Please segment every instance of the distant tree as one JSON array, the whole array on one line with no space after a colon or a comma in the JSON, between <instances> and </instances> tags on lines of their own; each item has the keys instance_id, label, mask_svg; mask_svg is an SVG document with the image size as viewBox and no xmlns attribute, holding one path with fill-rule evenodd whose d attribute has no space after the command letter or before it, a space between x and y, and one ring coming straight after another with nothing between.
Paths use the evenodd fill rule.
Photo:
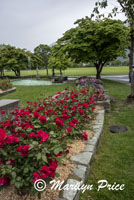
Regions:
<instances>
[{"instance_id":1,"label":"distant tree","mask_svg":"<svg viewBox=\"0 0 134 200\"><path fill-rule=\"evenodd\" d=\"M0 67L1 75L3 75L3 73L4 69L8 69L14 71L14 72L16 76L20 76L20 70L22 69L26 69L27 67L27 54L25 50L24 49L20 49L9 45L3 45L3 48L0 49Z\"/></svg>"},{"instance_id":2,"label":"distant tree","mask_svg":"<svg viewBox=\"0 0 134 200\"><path fill-rule=\"evenodd\" d=\"M124 25L120 20L116 20L108 19L94 21L90 18L89 17L85 17L76 21L75 24L78 25L74 28L64 33L63 37L58 40L57 43L58 44L60 49L64 52L71 58L73 62L80 63L90 63L88 62L94 63L97 72L96 77L98 79L102 78L101 77L100 75L103 67L106 63L115 59L119 56L121 56L125 57L125 50L128 46L128 39L127 41L128 33L128 28L124 26Z\"/></svg>"},{"instance_id":3,"label":"distant tree","mask_svg":"<svg viewBox=\"0 0 134 200\"><path fill-rule=\"evenodd\" d=\"M72 66L72 63L70 59L63 53L61 53L63 52L59 50L57 45L56 45L52 47L52 51L51 55L49 59L48 65L51 69L52 67L52 76L54 77L55 74L54 71L56 69L60 70L60 75L62 75L62 70L64 70Z\"/></svg>"},{"instance_id":4,"label":"distant tree","mask_svg":"<svg viewBox=\"0 0 134 200\"><path fill-rule=\"evenodd\" d=\"M36 54L29 51L27 51L28 63L29 66L30 64L30 68L33 69L40 68L38 69L43 68L41 67L45 64L44 63L41 57L36 55Z\"/></svg>"},{"instance_id":5,"label":"distant tree","mask_svg":"<svg viewBox=\"0 0 134 200\"><path fill-rule=\"evenodd\" d=\"M122 65L125 66L129 66L129 60L126 60L122 62Z\"/></svg>"},{"instance_id":6,"label":"distant tree","mask_svg":"<svg viewBox=\"0 0 134 200\"><path fill-rule=\"evenodd\" d=\"M44 67L45 65L46 71L47 76L48 74L48 63L49 57L51 53L51 47L48 47L50 46L43 44L41 44L35 48L34 51L35 55L39 56L42 60L43 62Z\"/></svg>"},{"instance_id":7,"label":"distant tree","mask_svg":"<svg viewBox=\"0 0 134 200\"><path fill-rule=\"evenodd\" d=\"M117 60L115 60L110 63L112 67L113 66L121 66L122 64L121 60L115 59Z\"/></svg>"}]
</instances>

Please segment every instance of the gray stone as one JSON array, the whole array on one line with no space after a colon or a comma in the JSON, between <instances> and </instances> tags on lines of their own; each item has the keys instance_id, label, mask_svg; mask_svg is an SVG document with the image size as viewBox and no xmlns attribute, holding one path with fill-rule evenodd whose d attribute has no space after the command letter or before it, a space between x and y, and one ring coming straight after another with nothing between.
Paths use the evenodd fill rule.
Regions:
<instances>
[{"instance_id":1,"label":"gray stone","mask_svg":"<svg viewBox=\"0 0 134 200\"><path fill-rule=\"evenodd\" d=\"M65 200L67 199L59 198L57 199L55 200Z\"/></svg>"},{"instance_id":2,"label":"gray stone","mask_svg":"<svg viewBox=\"0 0 134 200\"><path fill-rule=\"evenodd\" d=\"M104 120L104 113L100 113L96 116L96 120Z\"/></svg>"},{"instance_id":3,"label":"gray stone","mask_svg":"<svg viewBox=\"0 0 134 200\"><path fill-rule=\"evenodd\" d=\"M98 130L98 131L94 133L94 135L98 140L100 138L102 131L102 129Z\"/></svg>"},{"instance_id":4,"label":"gray stone","mask_svg":"<svg viewBox=\"0 0 134 200\"><path fill-rule=\"evenodd\" d=\"M77 176L83 181L85 180L86 169L87 169L85 166L79 165L78 164L77 168L74 168L72 169L73 173Z\"/></svg>"},{"instance_id":5,"label":"gray stone","mask_svg":"<svg viewBox=\"0 0 134 200\"><path fill-rule=\"evenodd\" d=\"M4 117L11 115L11 112L15 109L20 107L20 100L14 100L7 99L3 100L0 100L0 111L3 110L5 110L5 114L3 115L0 114L0 121L4 119L6 118Z\"/></svg>"},{"instance_id":6,"label":"gray stone","mask_svg":"<svg viewBox=\"0 0 134 200\"><path fill-rule=\"evenodd\" d=\"M104 115L105 111L104 109L102 110L98 110L98 114L100 114L100 113Z\"/></svg>"},{"instance_id":7,"label":"gray stone","mask_svg":"<svg viewBox=\"0 0 134 200\"><path fill-rule=\"evenodd\" d=\"M63 194L63 198L67 199L68 200L74 200L77 194L78 190L72 189L68 189L70 190L64 190ZM69 186L73 185L72 186L80 185L81 187L82 183L82 180L81 182L73 179L68 179L66 185L68 184Z\"/></svg>"},{"instance_id":8,"label":"gray stone","mask_svg":"<svg viewBox=\"0 0 134 200\"><path fill-rule=\"evenodd\" d=\"M89 165L91 161L93 154L92 152L82 152L80 153L75 155L70 158L71 161L77 163L78 164L85 165Z\"/></svg>"},{"instance_id":9,"label":"gray stone","mask_svg":"<svg viewBox=\"0 0 134 200\"><path fill-rule=\"evenodd\" d=\"M87 144L85 150L85 151L92 152L94 153L95 151L95 146L90 144Z\"/></svg>"},{"instance_id":10,"label":"gray stone","mask_svg":"<svg viewBox=\"0 0 134 200\"><path fill-rule=\"evenodd\" d=\"M4 91L0 93L0 96L2 96L6 95L10 93L16 92L16 88L14 88L16 87L12 88L8 90Z\"/></svg>"},{"instance_id":11,"label":"gray stone","mask_svg":"<svg viewBox=\"0 0 134 200\"><path fill-rule=\"evenodd\" d=\"M88 144L95 146L97 145L98 139L97 137L93 136L93 138L88 140L87 143Z\"/></svg>"},{"instance_id":12,"label":"gray stone","mask_svg":"<svg viewBox=\"0 0 134 200\"><path fill-rule=\"evenodd\" d=\"M100 125L98 124L97 124L93 126L93 130L100 129Z\"/></svg>"}]
</instances>

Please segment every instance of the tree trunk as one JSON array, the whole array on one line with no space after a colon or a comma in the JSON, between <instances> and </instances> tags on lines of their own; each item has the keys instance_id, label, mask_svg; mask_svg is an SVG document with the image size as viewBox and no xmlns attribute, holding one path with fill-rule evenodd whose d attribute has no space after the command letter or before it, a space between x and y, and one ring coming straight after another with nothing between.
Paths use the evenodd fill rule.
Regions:
<instances>
[{"instance_id":1,"label":"tree trunk","mask_svg":"<svg viewBox=\"0 0 134 200\"><path fill-rule=\"evenodd\" d=\"M48 66L46 66L46 75L48 76L49 75L48 70Z\"/></svg>"},{"instance_id":2,"label":"tree trunk","mask_svg":"<svg viewBox=\"0 0 134 200\"><path fill-rule=\"evenodd\" d=\"M101 76L99 71L97 69L96 79L101 79Z\"/></svg>"},{"instance_id":3,"label":"tree trunk","mask_svg":"<svg viewBox=\"0 0 134 200\"><path fill-rule=\"evenodd\" d=\"M134 46L134 25L133 21L130 25L130 36L131 40L130 43L130 47L129 62L129 69L130 79L131 89L131 93L128 97L132 98L133 97L134 99L134 73L133 69L134 71L133 66L133 60Z\"/></svg>"},{"instance_id":4,"label":"tree trunk","mask_svg":"<svg viewBox=\"0 0 134 200\"><path fill-rule=\"evenodd\" d=\"M1 76L5 75L4 74L2 69L1 72Z\"/></svg>"},{"instance_id":5,"label":"tree trunk","mask_svg":"<svg viewBox=\"0 0 134 200\"><path fill-rule=\"evenodd\" d=\"M52 67L52 75L53 79L55 75L54 68L55 67Z\"/></svg>"},{"instance_id":6,"label":"tree trunk","mask_svg":"<svg viewBox=\"0 0 134 200\"><path fill-rule=\"evenodd\" d=\"M20 70L17 70L17 76L21 77L20 76Z\"/></svg>"},{"instance_id":7,"label":"tree trunk","mask_svg":"<svg viewBox=\"0 0 134 200\"><path fill-rule=\"evenodd\" d=\"M60 74L62 77L62 69L60 67Z\"/></svg>"},{"instance_id":8,"label":"tree trunk","mask_svg":"<svg viewBox=\"0 0 134 200\"><path fill-rule=\"evenodd\" d=\"M96 74L96 79L101 79L101 72L104 65L103 63L99 62L98 63L94 63L96 68L97 73Z\"/></svg>"},{"instance_id":9,"label":"tree trunk","mask_svg":"<svg viewBox=\"0 0 134 200\"><path fill-rule=\"evenodd\" d=\"M13 70L15 74L16 77L17 75L17 71L15 70Z\"/></svg>"}]
</instances>

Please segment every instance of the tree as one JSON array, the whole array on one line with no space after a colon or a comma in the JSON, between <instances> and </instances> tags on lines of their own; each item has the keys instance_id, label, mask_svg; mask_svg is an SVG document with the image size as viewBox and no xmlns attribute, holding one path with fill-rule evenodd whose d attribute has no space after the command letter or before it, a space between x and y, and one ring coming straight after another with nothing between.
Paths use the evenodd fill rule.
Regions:
<instances>
[{"instance_id":1,"label":"tree","mask_svg":"<svg viewBox=\"0 0 134 200\"><path fill-rule=\"evenodd\" d=\"M113 61L109 64L112 66L121 66L122 64L121 60L117 59Z\"/></svg>"},{"instance_id":2,"label":"tree","mask_svg":"<svg viewBox=\"0 0 134 200\"><path fill-rule=\"evenodd\" d=\"M46 68L46 72L48 76L48 63L49 57L51 53L51 47L50 47L47 45L41 44L34 49L34 53L42 59L43 63Z\"/></svg>"},{"instance_id":3,"label":"tree","mask_svg":"<svg viewBox=\"0 0 134 200\"><path fill-rule=\"evenodd\" d=\"M44 63L41 57L37 56L36 54L29 51L27 51L27 56L29 61L27 62L31 62L27 65L31 64L30 65L31 70L32 69L36 69L37 67L40 68L44 65Z\"/></svg>"},{"instance_id":4,"label":"tree","mask_svg":"<svg viewBox=\"0 0 134 200\"><path fill-rule=\"evenodd\" d=\"M80 62L85 63L91 62L95 65L97 73L96 76L97 79L100 79L102 77L100 75L103 67L106 63L115 59L119 56L121 56L125 57L125 49L127 48L128 42L127 44L128 28L119 20L114 20L105 18L104 20L98 20L94 21L90 18L88 17L84 17L86 18L79 19L74 23L78 25L75 28L71 29L64 34L62 38L60 38L57 42L59 46L73 61L73 62L80 63Z\"/></svg>"},{"instance_id":5,"label":"tree","mask_svg":"<svg viewBox=\"0 0 134 200\"><path fill-rule=\"evenodd\" d=\"M129 71L131 78L131 94L127 97L130 98L134 98L134 76L132 68L133 68L134 56L134 1L132 0L117 0L120 6L120 11L124 13L127 19L126 21L128 22L130 29L130 45L129 62ZM99 8L106 8L108 4L108 0L101 0L95 3L95 7L93 11L95 13L99 16L97 17L99 17L103 16L99 14ZM117 15L119 10L117 7L115 7L112 9L112 13L109 13L109 17L112 17ZM94 14L91 15L94 16Z\"/></svg>"},{"instance_id":6,"label":"tree","mask_svg":"<svg viewBox=\"0 0 134 200\"><path fill-rule=\"evenodd\" d=\"M72 63L70 59L61 51L59 51L61 50L57 48L59 48L58 45L56 45L52 47L52 52L50 57L49 60L48 66L51 68L52 68L52 74L53 78L55 74L54 72L54 69L59 69L60 71L60 75L62 75L62 70L68 69L67 68L72 66Z\"/></svg>"},{"instance_id":7,"label":"tree","mask_svg":"<svg viewBox=\"0 0 134 200\"><path fill-rule=\"evenodd\" d=\"M0 63L1 75L3 75L3 73L4 69L8 69L14 71L16 76L20 76L20 70L22 69L26 69L27 67L27 54L25 50L24 49L20 49L9 45L3 45L3 46L0 50Z\"/></svg>"}]
</instances>

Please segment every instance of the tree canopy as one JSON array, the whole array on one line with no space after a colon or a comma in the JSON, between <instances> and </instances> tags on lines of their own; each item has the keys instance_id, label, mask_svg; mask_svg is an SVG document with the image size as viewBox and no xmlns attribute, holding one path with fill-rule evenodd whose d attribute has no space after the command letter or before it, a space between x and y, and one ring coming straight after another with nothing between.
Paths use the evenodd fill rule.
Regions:
<instances>
[{"instance_id":1,"label":"tree canopy","mask_svg":"<svg viewBox=\"0 0 134 200\"><path fill-rule=\"evenodd\" d=\"M64 70L72 66L72 62L71 61L66 54L63 53L58 47L58 45L56 45L52 47L52 50L51 55L49 59L48 66L53 69L53 73L54 73L54 69L56 69L60 70L61 76L62 74L62 70Z\"/></svg>"},{"instance_id":2,"label":"tree canopy","mask_svg":"<svg viewBox=\"0 0 134 200\"><path fill-rule=\"evenodd\" d=\"M16 76L20 76L20 70L22 69L26 69L27 67L27 54L25 50L24 49L20 49L9 45L3 45L3 46L0 50L0 66L1 74L2 74L4 69L14 70L13 71L15 72Z\"/></svg>"},{"instance_id":3,"label":"tree canopy","mask_svg":"<svg viewBox=\"0 0 134 200\"><path fill-rule=\"evenodd\" d=\"M43 44L41 44L37 46L34 50L35 55L39 56L42 60L43 66L45 66L47 71L47 76L48 74L48 63L49 57L51 53L51 47L47 45Z\"/></svg>"},{"instance_id":4,"label":"tree canopy","mask_svg":"<svg viewBox=\"0 0 134 200\"><path fill-rule=\"evenodd\" d=\"M74 28L67 31L63 36L63 37L58 40L57 43L59 45L59 49L63 50L66 54L69 57L74 61L72 62L81 63L79 62L86 63L90 62L94 63L95 67L96 67L97 73L96 77L100 79L100 74L104 65L106 63L115 59L119 56L121 56L125 57L125 50L128 46L128 28L124 26L123 22L119 20L114 20L106 18L102 20L95 20L95 21L88 17L86 17L76 21L75 24L78 25Z\"/></svg>"},{"instance_id":5,"label":"tree canopy","mask_svg":"<svg viewBox=\"0 0 134 200\"><path fill-rule=\"evenodd\" d=\"M0 68L1 74L2 76L5 69L14 71L14 72L16 76L20 76L20 70L23 70L28 68L28 57L30 57L31 68L35 68L34 69L42 64L42 60L36 55L30 52L26 51L26 49L22 49L14 47L15 46L6 45L2 45L0 49Z\"/></svg>"}]
</instances>

